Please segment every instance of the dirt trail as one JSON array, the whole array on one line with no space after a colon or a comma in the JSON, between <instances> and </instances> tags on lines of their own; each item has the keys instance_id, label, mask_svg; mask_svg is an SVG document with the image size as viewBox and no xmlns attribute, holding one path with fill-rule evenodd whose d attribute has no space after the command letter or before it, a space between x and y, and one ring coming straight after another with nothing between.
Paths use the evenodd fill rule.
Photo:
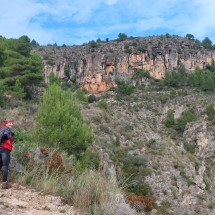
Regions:
<instances>
[{"instance_id":1,"label":"dirt trail","mask_svg":"<svg viewBox=\"0 0 215 215\"><path fill-rule=\"evenodd\" d=\"M36 190L14 183L13 183L11 188L4 190L0 189L0 215L63 215L61 214L70 215L77 215L79 214L75 211L73 207L68 205L65 205L60 197L53 196L49 195L44 195L39 192L34 191Z\"/></svg>"}]
</instances>

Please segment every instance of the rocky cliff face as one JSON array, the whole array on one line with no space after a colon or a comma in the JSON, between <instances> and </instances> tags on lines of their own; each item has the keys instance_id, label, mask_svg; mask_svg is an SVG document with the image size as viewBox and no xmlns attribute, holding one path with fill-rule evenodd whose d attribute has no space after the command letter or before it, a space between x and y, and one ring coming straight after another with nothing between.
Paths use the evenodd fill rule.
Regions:
<instances>
[{"instance_id":1,"label":"rocky cliff face","mask_svg":"<svg viewBox=\"0 0 215 215\"><path fill-rule=\"evenodd\" d=\"M97 43L96 47L89 44L78 46L63 47L49 46L43 46L37 47L32 51L38 53L42 56L44 63L45 81L48 82L50 73L52 72L59 78L65 78L65 68L68 69L70 77L76 77L78 82L82 87L82 88L94 93L105 91L114 85L115 78L129 80L136 71L140 69L149 71L150 75L156 79L162 79L166 71L176 69L181 64L183 64L187 70L193 71L197 67L203 69L215 59L215 52L213 51L206 50L198 44L185 38L174 36L168 38L165 36L155 36L157 37L134 38L123 41L114 41Z\"/></svg>"}]
</instances>

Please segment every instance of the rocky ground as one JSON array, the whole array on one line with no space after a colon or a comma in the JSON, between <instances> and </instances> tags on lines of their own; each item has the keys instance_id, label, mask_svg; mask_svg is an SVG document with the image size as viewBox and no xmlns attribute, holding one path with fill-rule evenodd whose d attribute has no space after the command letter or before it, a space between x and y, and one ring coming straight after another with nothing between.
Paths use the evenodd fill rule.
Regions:
<instances>
[{"instance_id":1,"label":"rocky ground","mask_svg":"<svg viewBox=\"0 0 215 215\"><path fill-rule=\"evenodd\" d=\"M119 101L115 99L114 93L106 94L100 96L99 101L89 104L83 105L82 109L82 113L85 119L91 124L95 137L95 141L93 146L100 156L102 161L103 172L114 179L120 179L124 184L131 174L132 166L136 171L135 182L140 184L147 183L152 190L156 206L150 211L141 210L141 214L160 215L215 215L215 111L211 112L212 116L208 115L207 108L211 105L215 109L215 97L214 93L199 92L191 89L143 90L140 89ZM31 189L22 186L14 183L12 188L8 190L0 190L0 215L16 215L23 214L27 215L72 214L77 214L71 206L65 205L60 197L46 196ZM127 205L114 202L114 213L104 213L104 215L131 215ZM195 119L187 123L184 129L178 130L176 126L179 119L181 119L185 111L195 114ZM165 124L169 110L173 110L175 124L168 127ZM123 161L131 168L124 170L124 176L122 173ZM19 166L14 168L22 172ZM138 210L132 214L140 214ZM20 126L24 126L23 122Z\"/></svg>"},{"instance_id":2,"label":"rocky ground","mask_svg":"<svg viewBox=\"0 0 215 215\"><path fill-rule=\"evenodd\" d=\"M215 106L213 94L200 93L190 90L167 91L138 91L120 101L111 100L111 98L104 100L108 103L108 108L104 110L100 109L92 104L89 109L83 110L84 117L91 122L96 136L96 143L108 154L110 159L106 159L109 166L109 172L113 176L111 161L115 164L125 160L120 154L115 153L120 150L126 152L122 156L127 156L131 163L133 159L141 164L138 171L140 184L147 182L152 189L156 200L157 208L151 214L196 215L210 215L215 214L214 181L214 174L215 127L214 122L210 121L206 112L207 107L211 104ZM165 126L168 110L173 110L175 123L182 116L184 111L191 111L196 117L194 121L188 123L183 131L176 130L174 126L170 127ZM192 151L186 147L194 147ZM135 161L133 166L137 168Z\"/></svg>"},{"instance_id":3,"label":"rocky ground","mask_svg":"<svg viewBox=\"0 0 215 215\"><path fill-rule=\"evenodd\" d=\"M73 207L68 205L64 204L61 198L56 196L46 195L41 194L43 193L37 192L33 189L26 187L16 183L15 183L13 184L12 184L11 188L6 190L0 190L0 215L59 215L63 214L70 215L77 215Z\"/></svg>"}]
</instances>

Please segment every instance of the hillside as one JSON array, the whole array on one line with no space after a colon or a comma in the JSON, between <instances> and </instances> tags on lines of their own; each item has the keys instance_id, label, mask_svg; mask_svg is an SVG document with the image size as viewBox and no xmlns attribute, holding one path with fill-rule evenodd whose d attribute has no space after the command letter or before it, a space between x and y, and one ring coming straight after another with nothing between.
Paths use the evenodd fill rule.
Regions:
<instances>
[{"instance_id":1,"label":"hillside","mask_svg":"<svg viewBox=\"0 0 215 215\"><path fill-rule=\"evenodd\" d=\"M131 81L132 76L136 71L141 70L148 71L151 77L158 79L162 79L164 76L166 71L175 70L181 65L184 65L186 70L193 71L197 66L201 69L205 69L207 65L212 63L215 58L215 51L207 50L200 44L182 37L176 36L151 36L153 37L132 38L122 41L98 42L92 41L87 44L79 46L58 47L56 46L41 46L33 48L33 52L38 53L42 58L44 63L45 81L48 82L51 71L59 78L66 79L68 77L82 86L82 88L94 93L105 91L114 85L116 79L121 79L136 83L132 79Z\"/></svg>"},{"instance_id":2,"label":"hillside","mask_svg":"<svg viewBox=\"0 0 215 215\"><path fill-rule=\"evenodd\" d=\"M173 214L177 215L192 214L204 214L211 215L215 213L215 171L215 161L214 157L215 147L215 142L214 138L215 132L214 121L209 120L207 109L210 103L214 108L214 94L210 95L189 89L167 90L150 90L136 89L134 93L126 97L120 101L116 101L111 93L101 95L108 104L107 110L97 103L90 104L82 110L84 117L92 123L93 129L96 136L95 144L99 152L102 148L103 154L103 160L107 169L106 173L116 177L118 181L125 182L130 190L137 193L151 195L155 198L156 208L152 214ZM175 124L171 126L167 127L165 123L169 110L173 110ZM195 116L190 122L186 121L183 117L188 110ZM142 184L148 184L152 191L151 193L149 188L142 189ZM132 182L136 184L133 187ZM182 123L184 119L186 123Z\"/></svg>"},{"instance_id":3,"label":"hillside","mask_svg":"<svg viewBox=\"0 0 215 215\"><path fill-rule=\"evenodd\" d=\"M123 41L117 41L89 43L81 46L62 47L52 46L37 46L30 53L39 53L44 64L45 82L52 82L47 86L41 82L41 61L38 55L33 55L36 59L29 60L30 54L28 48L28 57L20 56L20 64L16 63L15 57L6 55L8 51L14 54L10 49L4 49L5 59L1 68L5 73L1 80L2 85L0 114L1 122L6 115L13 115L16 119L15 128L15 144L11 166L17 173L12 172L11 176L17 183L26 184L40 190L42 195L49 194L60 196L66 202L85 215L200 215L204 214L211 215L215 214L215 159L214 155L215 149L215 74L214 51L204 49L201 45L188 39L175 36L160 36L143 38L130 38ZM4 213L18 209L5 202ZM16 183L14 189L9 190L6 195L13 191L16 199ZM24 90L31 88L27 96L23 95ZM35 71L28 69L34 67L35 61L37 66ZM19 77L21 82L14 82L15 77ZM43 211L43 206L35 208ZM18 201L23 201L21 195ZM30 64L23 64L24 60ZM41 102L37 102L40 96Z\"/></svg>"},{"instance_id":4,"label":"hillside","mask_svg":"<svg viewBox=\"0 0 215 215\"><path fill-rule=\"evenodd\" d=\"M202 214L213 215L215 211L215 171L215 160L214 156L215 148L215 110L214 93L206 93L192 88L174 89L169 88L161 89L155 85L147 89L141 86L135 88L132 94L116 99L116 92L110 91L97 95L97 102L81 104L81 112L85 119L92 126L95 137L92 147L101 159L100 170L105 178L117 183L120 187L126 201L136 212L130 210L126 204L113 202L107 207L111 207L114 215L149 214L154 215L167 214L180 215L189 214L198 215ZM32 129L35 124L34 116L38 107L34 104L22 105L19 101L7 111L16 115L18 124L16 126L24 132ZM22 139L18 144L14 156L20 159L20 155L17 157L17 150L24 155L21 151L28 152L28 162L36 161L43 162L50 158L46 153L42 154L28 141L24 143ZM80 181L78 177L76 181L66 175L65 179L59 177L60 181L40 181L40 177L44 177L48 179L45 171L39 178L33 175L35 179L31 184L46 190L51 194L58 189L57 184L53 187L53 183L59 183L61 189L64 179L69 184L71 179L75 184ZM91 192L99 192L94 190L94 186L98 186L96 190L100 188L100 181L88 179ZM80 184L79 193L82 200L86 194L84 184ZM69 168L75 164L67 158L66 162ZM28 182L31 175L23 175L22 184L25 177ZM94 203L94 193L88 194ZM108 189L111 193L113 189L109 184ZM19 189L13 194L24 192ZM23 212L29 208L18 209ZM19 165L15 168L22 172ZM69 199L74 198L70 193ZM22 201L21 197L14 197ZM43 210L40 206L36 210ZM73 186L66 189L74 189ZM8 206L5 211L9 212ZM2 114L6 114L5 109ZM29 209L33 210L33 206ZM16 206L13 210L17 210Z\"/></svg>"}]
</instances>

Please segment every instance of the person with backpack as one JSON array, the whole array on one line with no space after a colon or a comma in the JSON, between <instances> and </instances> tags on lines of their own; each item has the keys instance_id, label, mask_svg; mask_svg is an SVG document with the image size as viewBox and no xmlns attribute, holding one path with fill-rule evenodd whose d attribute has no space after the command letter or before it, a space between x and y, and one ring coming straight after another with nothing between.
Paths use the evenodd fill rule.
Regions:
<instances>
[{"instance_id":1,"label":"person with backpack","mask_svg":"<svg viewBox=\"0 0 215 215\"><path fill-rule=\"evenodd\" d=\"M0 169L2 169L2 175L3 173L2 182L2 189L6 189L9 188L8 181L7 183L9 169L10 159L10 154L13 149L13 138L14 134L11 129L12 129L14 121L13 118L9 117L7 117L4 121L2 125L0 127L0 139Z\"/></svg>"}]
</instances>

